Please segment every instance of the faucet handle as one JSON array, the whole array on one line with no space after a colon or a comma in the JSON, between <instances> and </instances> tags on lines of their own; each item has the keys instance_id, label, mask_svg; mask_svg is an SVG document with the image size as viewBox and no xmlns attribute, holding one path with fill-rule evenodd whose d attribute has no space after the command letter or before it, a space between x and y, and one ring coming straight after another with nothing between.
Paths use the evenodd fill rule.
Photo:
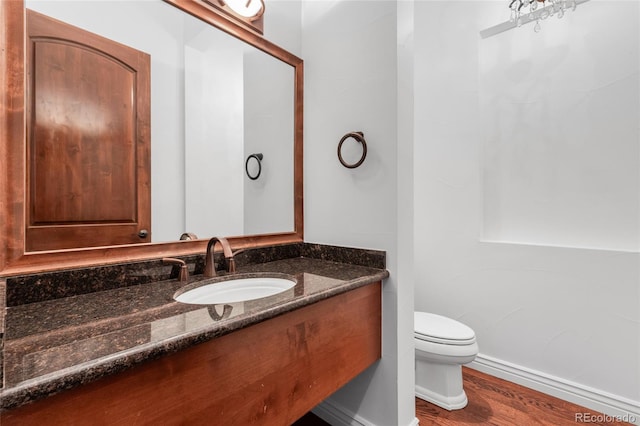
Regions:
<instances>
[{"instance_id":1,"label":"faucet handle","mask_svg":"<svg viewBox=\"0 0 640 426\"><path fill-rule=\"evenodd\" d=\"M180 282L184 282L188 281L189 277L188 268L186 262L183 260L175 258L163 258L162 261L165 264L170 264L180 266L178 278Z\"/></svg>"},{"instance_id":2,"label":"faucet handle","mask_svg":"<svg viewBox=\"0 0 640 426\"><path fill-rule=\"evenodd\" d=\"M246 247L244 248L239 249L234 252L233 251L233 256L235 256L244 252L248 249Z\"/></svg>"}]
</instances>

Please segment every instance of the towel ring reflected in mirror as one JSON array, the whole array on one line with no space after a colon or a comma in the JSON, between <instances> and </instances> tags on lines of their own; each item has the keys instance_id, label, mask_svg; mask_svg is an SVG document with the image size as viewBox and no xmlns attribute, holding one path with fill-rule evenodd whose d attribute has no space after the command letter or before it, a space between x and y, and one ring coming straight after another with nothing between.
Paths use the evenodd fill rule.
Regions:
<instances>
[{"instance_id":1,"label":"towel ring reflected in mirror","mask_svg":"<svg viewBox=\"0 0 640 426\"><path fill-rule=\"evenodd\" d=\"M363 132L351 132L344 135L340 141L338 145L337 151L338 157L340 162L344 167L353 169L359 167L364 161L366 157L367 153L367 145L364 136ZM353 138L362 145L362 154L360 159L356 163L350 164L345 161L342 155L342 147L344 142L349 138Z\"/></svg>"},{"instance_id":2,"label":"towel ring reflected in mirror","mask_svg":"<svg viewBox=\"0 0 640 426\"><path fill-rule=\"evenodd\" d=\"M247 157L245 164L245 170L248 177L252 180L256 180L260 177L262 169L261 162L263 158L263 154L261 153L255 153L257 154L252 154ZM252 175L249 170L249 163L252 158L256 160L258 167L257 173Z\"/></svg>"}]
</instances>

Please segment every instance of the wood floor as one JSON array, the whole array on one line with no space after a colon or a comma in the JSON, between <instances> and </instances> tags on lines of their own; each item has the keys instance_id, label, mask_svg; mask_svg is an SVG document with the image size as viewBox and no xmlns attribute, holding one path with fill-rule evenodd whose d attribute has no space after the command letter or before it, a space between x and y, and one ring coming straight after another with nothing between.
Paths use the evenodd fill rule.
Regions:
<instances>
[{"instance_id":1,"label":"wood floor","mask_svg":"<svg viewBox=\"0 0 640 426\"><path fill-rule=\"evenodd\" d=\"M593 417L586 421L587 416L599 416L596 412L521 386L516 384L499 379L468 368L463 367L464 388L469 401L468 406L461 410L448 411L416 398L416 413L420 426L435 425L441 426L460 425L528 426L538 425L553 426L575 425L586 422L591 425L629 425L629 423L615 422L609 417L602 422L595 422ZM311 413L294 424L294 426L326 426L329 425ZM581 423L577 417L582 415Z\"/></svg>"}]
</instances>

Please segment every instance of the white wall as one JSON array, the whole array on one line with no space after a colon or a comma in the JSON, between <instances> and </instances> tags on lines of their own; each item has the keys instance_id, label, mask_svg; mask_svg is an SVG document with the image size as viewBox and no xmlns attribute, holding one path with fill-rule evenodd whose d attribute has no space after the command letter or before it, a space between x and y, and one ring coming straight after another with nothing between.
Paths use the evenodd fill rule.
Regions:
<instances>
[{"instance_id":1,"label":"white wall","mask_svg":"<svg viewBox=\"0 0 640 426\"><path fill-rule=\"evenodd\" d=\"M363 424L388 425L409 425L414 419L413 380L412 318L411 289L409 280L404 285L398 282L400 245L398 240L399 214L404 218L409 212L398 213L398 198L411 198L411 193L399 185L398 155L406 157L408 152L400 149L398 121L397 114L397 6L395 1L333 1L303 1L302 53L305 63L305 240L312 242L387 250L387 266L391 273L383 288L383 359L333 395L321 407L323 416L330 410L332 424L350 424L351 418ZM352 131L363 131L368 145L368 154L365 162L357 169L345 169L338 161L336 149L342 135ZM406 139L402 146L407 149L411 141Z\"/></svg>"},{"instance_id":2,"label":"white wall","mask_svg":"<svg viewBox=\"0 0 640 426\"><path fill-rule=\"evenodd\" d=\"M396 292L398 310L397 314L398 388L398 425L417 424L417 418L411 419L415 412L415 379L414 362L415 358L413 325L414 287L415 274L414 263L414 193L413 168L415 119L414 114L414 28L416 24L414 18L414 2L400 1L397 5L397 27L396 31L397 43L397 123L398 128L397 157L397 178L396 201L397 223L397 262L395 271L395 278L397 283Z\"/></svg>"},{"instance_id":3,"label":"white wall","mask_svg":"<svg viewBox=\"0 0 640 426\"><path fill-rule=\"evenodd\" d=\"M416 309L435 312L463 321L476 330L481 353L475 367L611 414L635 413L640 420L640 270L638 243L640 153L638 131L640 96L638 89L639 2L592 0L563 18L544 21L538 34L530 24L482 41L477 32L508 19L503 2L416 1L415 58L415 197Z\"/></svg>"},{"instance_id":4,"label":"white wall","mask_svg":"<svg viewBox=\"0 0 640 426\"><path fill-rule=\"evenodd\" d=\"M266 4L268 9L264 16L264 37L271 42L281 47L299 57L302 56L302 0L266 0Z\"/></svg>"}]
</instances>

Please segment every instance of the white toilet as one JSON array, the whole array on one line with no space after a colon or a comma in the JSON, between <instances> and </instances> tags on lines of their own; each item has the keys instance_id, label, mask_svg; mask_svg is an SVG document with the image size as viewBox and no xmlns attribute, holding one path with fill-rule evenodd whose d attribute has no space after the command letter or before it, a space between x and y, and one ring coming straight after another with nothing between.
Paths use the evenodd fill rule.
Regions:
<instances>
[{"instance_id":1,"label":"white toilet","mask_svg":"<svg viewBox=\"0 0 640 426\"><path fill-rule=\"evenodd\" d=\"M467 405L467 397L463 389L462 374L461 366L474 360L479 351L474 331L469 327L455 320L435 314L422 312L414 312L415 369L415 392L417 397L449 410L461 409Z\"/></svg>"}]
</instances>

